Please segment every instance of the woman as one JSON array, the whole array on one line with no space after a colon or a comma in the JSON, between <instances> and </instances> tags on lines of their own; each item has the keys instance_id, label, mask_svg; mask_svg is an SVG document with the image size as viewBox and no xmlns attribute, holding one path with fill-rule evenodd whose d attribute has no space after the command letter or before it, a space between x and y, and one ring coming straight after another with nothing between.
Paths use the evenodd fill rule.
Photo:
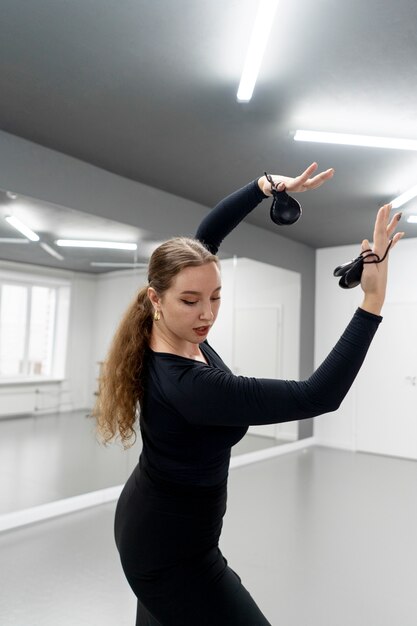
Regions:
<instances>
[{"instance_id":1,"label":"woman","mask_svg":"<svg viewBox=\"0 0 417 626\"><path fill-rule=\"evenodd\" d=\"M219 311L221 287L219 265L215 255L223 238L275 188L295 192L316 188L333 176L333 169L311 177L317 168L315 162L297 178L274 176L271 184L264 175L220 202L201 223L195 239L175 238L163 244L153 253L149 266L149 284L141 290L126 313L114 338L102 377L96 413L100 432L106 442L118 434L126 445L135 434L136 413L139 407L143 448L138 465L125 485L117 506L115 525L116 541L125 574L138 599L137 626L265 626L269 623L220 552L218 545L226 503L227 479L231 447L244 436L249 426L310 418L337 408L353 382L381 319L379 315L385 297L388 257L381 264L365 264L362 280L364 300L337 344L324 362L308 380L301 382L250 378L234 376L206 340ZM397 224L397 215L389 222L390 205L380 208L375 224L374 251L382 258ZM392 247L404 233L393 236ZM370 244L364 240L362 249L367 250Z\"/></svg>"}]
</instances>

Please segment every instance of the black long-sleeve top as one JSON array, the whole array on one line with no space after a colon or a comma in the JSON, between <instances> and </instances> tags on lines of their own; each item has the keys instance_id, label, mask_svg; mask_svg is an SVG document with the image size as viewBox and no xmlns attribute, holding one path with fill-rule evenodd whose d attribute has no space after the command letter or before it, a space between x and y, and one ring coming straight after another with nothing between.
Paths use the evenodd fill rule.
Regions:
<instances>
[{"instance_id":1,"label":"black long-sleeve top","mask_svg":"<svg viewBox=\"0 0 417 626\"><path fill-rule=\"evenodd\" d=\"M351 386L362 364L372 339L382 318L359 308L335 346L319 368L305 381L263 379L234 375L206 340L200 346L208 364L172 354L149 351L146 390L141 420L143 447L141 462L156 478L179 484L213 486L224 482L228 473L231 447L243 437L250 425L277 423L309 418L337 409ZM216 253L222 240L252 210L266 197L258 187L256 180L224 199L204 218L195 235L211 252Z\"/></svg>"}]
</instances>

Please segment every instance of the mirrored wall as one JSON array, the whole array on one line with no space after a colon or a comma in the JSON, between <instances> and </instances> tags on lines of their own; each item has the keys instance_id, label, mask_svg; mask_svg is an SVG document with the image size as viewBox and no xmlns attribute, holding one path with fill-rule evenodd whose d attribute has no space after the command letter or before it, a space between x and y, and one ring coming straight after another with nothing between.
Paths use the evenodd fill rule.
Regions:
<instances>
[{"instance_id":1,"label":"mirrored wall","mask_svg":"<svg viewBox=\"0 0 417 626\"><path fill-rule=\"evenodd\" d=\"M26 198L19 198L19 205L3 191L0 205L0 515L123 484L137 462L141 448L140 435L132 447L125 451L119 443L104 447L96 441L94 421L88 416L96 397L99 369L122 314L137 291L147 282L146 264L151 252L160 241L159 233L150 233L108 220ZM298 378L301 282L299 274L250 259L228 255L221 259L222 277L222 304L218 319L209 336L209 341L236 374L263 377ZM245 454L297 440L297 423L268 426L251 427L247 435L233 450L233 455ZM137 243L136 251L81 248L62 251L55 243L64 237ZM3 219L14 212L39 235L39 241L30 241ZM45 250L40 243L46 243L53 253Z\"/></svg>"}]
</instances>

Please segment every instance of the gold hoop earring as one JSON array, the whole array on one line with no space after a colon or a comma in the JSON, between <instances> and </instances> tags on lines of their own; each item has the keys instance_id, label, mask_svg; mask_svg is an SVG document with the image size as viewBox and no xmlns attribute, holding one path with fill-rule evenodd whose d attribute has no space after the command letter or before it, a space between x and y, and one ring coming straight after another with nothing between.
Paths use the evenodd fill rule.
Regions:
<instances>
[{"instance_id":1,"label":"gold hoop earring","mask_svg":"<svg viewBox=\"0 0 417 626\"><path fill-rule=\"evenodd\" d=\"M154 311L154 315L153 317L154 321L159 321L160 319L160 312L157 310Z\"/></svg>"}]
</instances>

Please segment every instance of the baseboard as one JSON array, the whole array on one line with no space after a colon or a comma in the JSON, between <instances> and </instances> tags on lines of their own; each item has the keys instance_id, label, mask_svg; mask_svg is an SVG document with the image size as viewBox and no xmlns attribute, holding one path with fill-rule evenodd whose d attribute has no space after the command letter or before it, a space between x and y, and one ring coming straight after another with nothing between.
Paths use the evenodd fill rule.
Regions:
<instances>
[{"instance_id":1,"label":"baseboard","mask_svg":"<svg viewBox=\"0 0 417 626\"><path fill-rule=\"evenodd\" d=\"M325 447L343 450L354 452L355 450L353 446L343 441L338 441L322 439L315 437L315 445Z\"/></svg>"},{"instance_id":2,"label":"baseboard","mask_svg":"<svg viewBox=\"0 0 417 626\"><path fill-rule=\"evenodd\" d=\"M24 526L33 523L45 520L117 500L122 490L123 486L116 486L80 495L59 500L6 514L0 515L0 532Z\"/></svg>"},{"instance_id":3,"label":"baseboard","mask_svg":"<svg viewBox=\"0 0 417 626\"><path fill-rule=\"evenodd\" d=\"M314 436L304 439L282 444L268 448L232 457L230 464L230 468L233 469L269 459L286 454L307 448L316 444Z\"/></svg>"}]
</instances>

